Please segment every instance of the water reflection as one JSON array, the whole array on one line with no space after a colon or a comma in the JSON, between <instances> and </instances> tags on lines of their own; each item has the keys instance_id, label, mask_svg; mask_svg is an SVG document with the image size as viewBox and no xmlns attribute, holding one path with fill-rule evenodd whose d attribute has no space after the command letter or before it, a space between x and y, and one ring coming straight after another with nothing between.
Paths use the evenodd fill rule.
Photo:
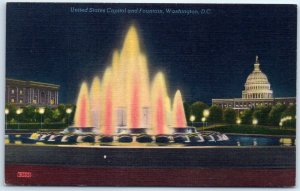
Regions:
<instances>
[{"instance_id":1,"label":"water reflection","mask_svg":"<svg viewBox=\"0 0 300 191\"><path fill-rule=\"evenodd\" d=\"M259 136L233 135L229 135L230 139L235 145L240 146L295 146L295 138L291 137L283 137L265 136Z\"/></svg>"}]
</instances>

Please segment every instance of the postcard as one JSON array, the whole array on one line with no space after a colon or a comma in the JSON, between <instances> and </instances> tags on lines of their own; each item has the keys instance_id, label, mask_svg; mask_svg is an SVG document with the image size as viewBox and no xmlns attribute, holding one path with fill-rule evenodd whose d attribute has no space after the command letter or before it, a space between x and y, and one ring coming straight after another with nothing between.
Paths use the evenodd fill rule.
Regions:
<instances>
[{"instance_id":1,"label":"postcard","mask_svg":"<svg viewBox=\"0 0 300 191\"><path fill-rule=\"evenodd\" d=\"M297 5L248 4L133 4L105 3L7 3L6 36L5 138L5 185L82 186L141 186L244 187L295 187L296 165L296 83Z\"/></svg>"}]
</instances>

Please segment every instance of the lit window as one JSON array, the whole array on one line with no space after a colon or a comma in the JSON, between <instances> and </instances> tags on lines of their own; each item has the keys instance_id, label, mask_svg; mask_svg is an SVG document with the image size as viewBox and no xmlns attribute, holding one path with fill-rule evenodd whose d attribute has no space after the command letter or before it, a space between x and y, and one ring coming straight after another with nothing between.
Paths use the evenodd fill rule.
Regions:
<instances>
[{"instance_id":1,"label":"lit window","mask_svg":"<svg viewBox=\"0 0 300 191\"><path fill-rule=\"evenodd\" d=\"M20 98L19 103L23 103L23 100L21 99Z\"/></svg>"},{"instance_id":2,"label":"lit window","mask_svg":"<svg viewBox=\"0 0 300 191\"><path fill-rule=\"evenodd\" d=\"M20 90L20 95L24 94L23 93L23 90Z\"/></svg>"},{"instance_id":3,"label":"lit window","mask_svg":"<svg viewBox=\"0 0 300 191\"><path fill-rule=\"evenodd\" d=\"M53 98L52 98L50 102L51 105L54 105L55 101Z\"/></svg>"},{"instance_id":4,"label":"lit window","mask_svg":"<svg viewBox=\"0 0 300 191\"><path fill-rule=\"evenodd\" d=\"M14 89L13 90L12 88L11 93L14 94Z\"/></svg>"},{"instance_id":5,"label":"lit window","mask_svg":"<svg viewBox=\"0 0 300 191\"><path fill-rule=\"evenodd\" d=\"M36 104L38 102L36 101L38 100L34 99L32 100L33 104Z\"/></svg>"},{"instance_id":6,"label":"lit window","mask_svg":"<svg viewBox=\"0 0 300 191\"><path fill-rule=\"evenodd\" d=\"M11 103L14 103L15 101L13 97L11 100Z\"/></svg>"}]
</instances>

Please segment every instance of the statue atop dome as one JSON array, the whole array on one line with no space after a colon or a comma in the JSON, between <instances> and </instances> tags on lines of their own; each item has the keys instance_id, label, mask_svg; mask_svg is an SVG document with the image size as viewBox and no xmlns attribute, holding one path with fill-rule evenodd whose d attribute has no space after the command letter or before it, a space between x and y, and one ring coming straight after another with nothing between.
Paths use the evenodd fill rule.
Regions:
<instances>
[{"instance_id":1,"label":"statue atop dome","mask_svg":"<svg viewBox=\"0 0 300 191\"><path fill-rule=\"evenodd\" d=\"M260 64L259 62L259 58L260 57L256 56L256 61L254 65L254 70L256 71L260 71L260 66L259 68Z\"/></svg>"}]
</instances>

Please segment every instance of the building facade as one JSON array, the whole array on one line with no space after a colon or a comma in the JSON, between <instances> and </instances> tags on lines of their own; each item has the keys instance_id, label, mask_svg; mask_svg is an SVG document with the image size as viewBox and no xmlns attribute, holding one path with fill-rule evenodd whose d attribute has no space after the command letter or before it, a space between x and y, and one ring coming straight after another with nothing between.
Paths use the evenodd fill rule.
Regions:
<instances>
[{"instance_id":1,"label":"building facade","mask_svg":"<svg viewBox=\"0 0 300 191\"><path fill-rule=\"evenodd\" d=\"M59 85L38 82L32 81L27 81L12 79L6 79L6 88L5 97L6 103L14 104L20 106L20 107L28 105L41 106L45 106L56 107L58 104L58 97Z\"/></svg>"},{"instance_id":2,"label":"building facade","mask_svg":"<svg viewBox=\"0 0 300 191\"><path fill-rule=\"evenodd\" d=\"M268 80L267 76L261 71L259 61L257 56L256 61L254 65L254 69L250 75L247 78L245 85L245 90L242 91L242 98L222 99L212 99L212 105L218 106L224 108L232 108L236 110L243 110L257 107L258 106L264 106L262 105L269 106L275 105L277 104L292 105L296 104L296 97L282 97L274 98L272 88L271 90L271 85Z\"/></svg>"}]
</instances>

